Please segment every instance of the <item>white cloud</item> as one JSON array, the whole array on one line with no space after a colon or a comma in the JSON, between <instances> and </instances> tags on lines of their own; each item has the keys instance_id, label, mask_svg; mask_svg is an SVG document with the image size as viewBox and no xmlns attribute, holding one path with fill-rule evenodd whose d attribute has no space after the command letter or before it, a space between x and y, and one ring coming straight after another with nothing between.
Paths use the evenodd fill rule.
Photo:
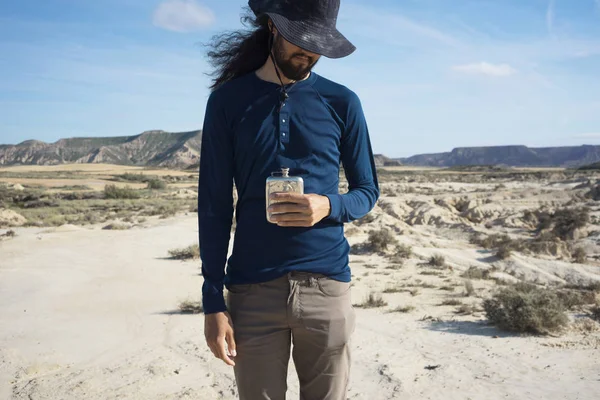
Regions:
<instances>
[{"instance_id":1,"label":"white cloud","mask_svg":"<svg viewBox=\"0 0 600 400\"><path fill-rule=\"evenodd\" d=\"M492 64L485 62L476 63L456 66L453 67L454 70L465 73L485 75L499 77L503 77L510 76L518 72L517 70L507 64Z\"/></svg>"},{"instance_id":2,"label":"white cloud","mask_svg":"<svg viewBox=\"0 0 600 400\"><path fill-rule=\"evenodd\" d=\"M199 4L193 0L167 0L159 4L153 15L153 22L155 26L165 29L178 32L189 32L209 27L214 22L215 18L213 13L210 9Z\"/></svg>"}]
</instances>

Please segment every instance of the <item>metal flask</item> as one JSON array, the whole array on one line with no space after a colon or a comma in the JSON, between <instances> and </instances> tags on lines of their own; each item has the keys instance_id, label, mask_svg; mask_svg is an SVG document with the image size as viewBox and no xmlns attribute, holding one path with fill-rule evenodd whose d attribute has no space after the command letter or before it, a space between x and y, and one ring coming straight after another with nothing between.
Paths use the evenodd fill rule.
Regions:
<instances>
[{"instance_id":1,"label":"metal flask","mask_svg":"<svg viewBox=\"0 0 600 400\"><path fill-rule=\"evenodd\" d=\"M282 168L281 171L273 172L270 177L266 181L266 213L267 221L271 223L277 223L271 219L272 214L269 213L268 208L273 204L278 202L270 200L270 195L274 193L291 192L293 193L304 194L304 180L300 177L289 175L289 168Z\"/></svg>"}]
</instances>

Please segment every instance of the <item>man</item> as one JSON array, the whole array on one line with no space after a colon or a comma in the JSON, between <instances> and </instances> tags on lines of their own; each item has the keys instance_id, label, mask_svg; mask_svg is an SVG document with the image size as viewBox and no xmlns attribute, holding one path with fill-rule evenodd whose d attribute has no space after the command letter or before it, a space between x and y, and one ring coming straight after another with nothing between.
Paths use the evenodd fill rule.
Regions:
<instances>
[{"instance_id":1,"label":"man","mask_svg":"<svg viewBox=\"0 0 600 400\"><path fill-rule=\"evenodd\" d=\"M293 341L293 358L300 382L301 400L346 400L350 368L349 340L356 322L350 296L349 246L344 236L344 224L362 217L372 210L380 194L368 130L359 99L350 89L317 75L312 69L320 57L341 58L351 54L356 48L335 28L340 0L250 0L254 30L226 34L217 39L209 56L218 70L207 105L202 140L198 209L206 340L214 355L233 367L241 400L285 399L288 364ZM266 210L265 179L282 168L289 168L290 175L303 177L306 194L278 193L272 198L276 203ZM233 215L233 182L239 194L236 209L236 230L231 257L227 259ZM349 183L349 193L338 194L340 161ZM224 285L228 290L228 303L224 299ZM267 213L273 216L274 223L267 221Z\"/></svg>"}]
</instances>

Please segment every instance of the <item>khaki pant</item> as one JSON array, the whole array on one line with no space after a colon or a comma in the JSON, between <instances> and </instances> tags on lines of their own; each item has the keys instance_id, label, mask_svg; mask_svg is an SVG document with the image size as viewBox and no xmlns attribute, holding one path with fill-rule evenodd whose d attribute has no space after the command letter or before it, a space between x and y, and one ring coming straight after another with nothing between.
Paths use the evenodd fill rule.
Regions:
<instances>
[{"instance_id":1,"label":"khaki pant","mask_svg":"<svg viewBox=\"0 0 600 400\"><path fill-rule=\"evenodd\" d=\"M294 272L276 280L262 284L235 285L229 289L228 306L232 318L237 350L236 364L234 371L241 400L284 400L286 395L288 367L291 347L293 343L293 359L299 379L301 400L346 400L350 369L350 353L349 342L355 326L355 315L350 296L350 283L339 282L320 275Z\"/></svg>"}]
</instances>

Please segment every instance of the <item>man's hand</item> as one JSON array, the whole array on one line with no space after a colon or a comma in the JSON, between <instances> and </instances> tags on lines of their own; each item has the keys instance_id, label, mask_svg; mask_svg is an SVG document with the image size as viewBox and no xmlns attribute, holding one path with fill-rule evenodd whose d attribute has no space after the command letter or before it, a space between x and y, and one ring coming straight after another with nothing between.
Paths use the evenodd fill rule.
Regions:
<instances>
[{"instance_id":1,"label":"man's hand","mask_svg":"<svg viewBox=\"0 0 600 400\"><path fill-rule=\"evenodd\" d=\"M329 215L331 210L329 199L325 196L314 194L282 193L275 193L271 195L271 200L277 203L271 205L268 211L278 226L285 227L312 227Z\"/></svg>"},{"instance_id":2,"label":"man's hand","mask_svg":"<svg viewBox=\"0 0 600 400\"><path fill-rule=\"evenodd\" d=\"M234 336L233 325L229 313L225 312L221 312L222 313L209 314L205 316L205 337L208 345L214 356L222 360L227 364L231 366L235 366L235 362L232 360L237 356Z\"/></svg>"}]
</instances>

